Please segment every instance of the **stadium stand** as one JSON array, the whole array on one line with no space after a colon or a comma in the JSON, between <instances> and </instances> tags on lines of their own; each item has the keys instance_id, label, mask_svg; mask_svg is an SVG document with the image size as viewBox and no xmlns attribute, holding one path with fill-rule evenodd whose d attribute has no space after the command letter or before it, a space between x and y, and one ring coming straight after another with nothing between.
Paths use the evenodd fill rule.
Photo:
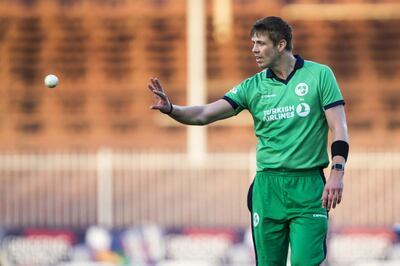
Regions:
<instances>
[{"instance_id":1,"label":"stadium stand","mask_svg":"<svg viewBox=\"0 0 400 266\"><path fill-rule=\"evenodd\" d=\"M152 101L146 90L147 77L158 76L165 84L173 101L179 104L185 104L186 46L185 9L176 1L94 1L85 4L80 1L59 1L45 8L48 12L37 12L47 1L27 1L15 6L10 14L1 16L0 39L4 54L3 65L9 76L0 81L2 90L10 104L4 107L4 112L13 112L17 118L6 119L2 122L9 140L0 143L0 147L11 149L16 147L53 149L69 147L94 148L104 145L144 148L146 141L154 137L151 132L160 131L171 137L178 133L182 138L185 134L184 128L172 122L166 122L153 113L148 113L148 103ZM396 20L313 21L296 19L291 21L295 32L294 46L296 52L309 59L329 64L335 72L346 98L349 124L355 145L362 146L366 143L370 132L391 136L392 142L398 145L399 126L397 104L398 76L400 57L397 47L400 41L398 32L400 21ZM207 17L207 72L208 100L216 100L239 81L258 71L250 52L249 29L253 21L266 14L252 12L254 7L267 8L273 12L280 6L258 1L234 1L234 34L231 40L221 41L215 39L211 13ZM234 140L237 130L244 130L245 135L237 149L247 149L254 144L250 118L239 119L231 123L218 125L209 129L210 148L218 151ZM50 70L61 77L60 87L48 94L41 83L41 78ZM158 144L167 148L183 149L186 144L166 138ZM101 10L101 6L108 6L113 12L97 11L99 15L83 15L86 9ZM68 137L71 132L87 141L81 142ZM155 6L164 12L156 15L149 12ZM67 6L71 6L71 12L55 15ZM371 100L370 95L375 94L378 88L383 94ZM14 137L21 134L26 142L21 142ZM32 6L31 12L26 12L24 5ZM386 145L385 141L379 141L378 146ZM127 15L126 10L131 10L132 15ZM15 101L20 108L14 109ZM72 105L77 105L71 112ZM234 139L224 138L228 135Z\"/></svg>"}]
</instances>

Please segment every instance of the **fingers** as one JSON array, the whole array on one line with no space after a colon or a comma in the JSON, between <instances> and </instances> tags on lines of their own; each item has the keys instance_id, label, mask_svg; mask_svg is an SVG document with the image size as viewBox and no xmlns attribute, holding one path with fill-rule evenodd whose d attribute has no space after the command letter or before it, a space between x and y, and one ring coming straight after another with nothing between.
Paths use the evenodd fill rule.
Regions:
<instances>
[{"instance_id":1,"label":"fingers","mask_svg":"<svg viewBox=\"0 0 400 266\"><path fill-rule=\"evenodd\" d=\"M156 85L158 89L158 90L163 92L164 91L162 86L160 82L156 77L154 80L154 82Z\"/></svg>"},{"instance_id":2,"label":"fingers","mask_svg":"<svg viewBox=\"0 0 400 266\"><path fill-rule=\"evenodd\" d=\"M167 97L164 92L156 90L153 90L153 93L160 97L161 99L166 100L167 98Z\"/></svg>"},{"instance_id":3,"label":"fingers","mask_svg":"<svg viewBox=\"0 0 400 266\"><path fill-rule=\"evenodd\" d=\"M165 94L160 82L157 78L150 78L150 83L148 85L148 89L155 94L159 96L163 99L166 100L167 98L166 94Z\"/></svg>"},{"instance_id":4,"label":"fingers","mask_svg":"<svg viewBox=\"0 0 400 266\"><path fill-rule=\"evenodd\" d=\"M159 91L156 87L153 82L152 82L148 84L148 89L149 87L150 91L155 92L155 91Z\"/></svg>"},{"instance_id":5,"label":"fingers","mask_svg":"<svg viewBox=\"0 0 400 266\"><path fill-rule=\"evenodd\" d=\"M340 190L338 194L337 204L340 204L342 199L342 190Z\"/></svg>"},{"instance_id":6,"label":"fingers","mask_svg":"<svg viewBox=\"0 0 400 266\"><path fill-rule=\"evenodd\" d=\"M163 90L162 86L160 82L157 78L150 78L150 80L151 84L154 89L155 90L164 92L163 91Z\"/></svg>"},{"instance_id":7,"label":"fingers","mask_svg":"<svg viewBox=\"0 0 400 266\"><path fill-rule=\"evenodd\" d=\"M328 194L328 192L325 188L322 196L322 200L321 198L322 202L322 206L323 208L327 208Z\"/></svg>"},{"instance_id":8,"label":"fingers","mask_svg":"<svg viewBox=\"0 0 400 266\"><path fill-rule=\"evenodd\" d=\"M156 103L150 106L150 109L156 110L160 110L162 112L167 112L168 108L170 108L171 105L167 95L165 93L160 82L157 78L150 78L150 82L148 84L148 89L152 92L155 97Z\"/></svg>"},{"instance_id":9,"label":"fingers","mask_svg":"<svg viewBox=\"0 0 400 266\"><path fill-rule=\"evenodd\" d=\"M328 195L327 208L328 212L333 206L333 205L336 206L335 196L335 192L336 191L332 190L330 191L329 191Z\"/></svg>"},{"instance_id":10,"label":"fingers","mask_svg":"<svg viewBox=\"0 0 400 266\"><path fill-rule=\"evenodd\" d=\"M158 97L158 98L163 100L166 101L167 97L163 91L160 91L153 86L154 85L148 84L148 89Z\"/></svg>"},{"instance_id":11,"label":"fingers","mask_svg":"<svg viewBox=\"0 0 400 266\"><path fill-rule=\"evenodd\" d=\"M340 204L342 197L342 190L340 189L328 189L326 188L323 193L322 200L322 207L327 209L329 211L332 207L333 209L339 204Z\"/></svg>"},{"instance_id":12,"label":"fingers","mask_svg":"<svg viewBox=\"0 0 400 266\"><path fill-rule=\"evenodd\" d=\"M333 193L331 199L331 208L335 209L334 208L336 207L337 201L337 191L333 191Z\"/></svg>"}]
</instances>

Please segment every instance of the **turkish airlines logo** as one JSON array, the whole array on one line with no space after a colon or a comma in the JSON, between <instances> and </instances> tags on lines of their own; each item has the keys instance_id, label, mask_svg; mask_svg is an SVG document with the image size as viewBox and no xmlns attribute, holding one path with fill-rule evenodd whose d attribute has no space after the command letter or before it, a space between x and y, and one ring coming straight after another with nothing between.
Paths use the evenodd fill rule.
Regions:
<instances>
[{"instance_id":1,"label":"turkish airlines logo","mask_svg":"<svg viewBox=\"0 0 400 266\"><path fill-rule=\"evenodd\" d=\"M310 112L310 106L306 103L299 103L301 104L297 105L296 110L297 115L301 117L306 117Z\"/></svg>"}]
</instances>

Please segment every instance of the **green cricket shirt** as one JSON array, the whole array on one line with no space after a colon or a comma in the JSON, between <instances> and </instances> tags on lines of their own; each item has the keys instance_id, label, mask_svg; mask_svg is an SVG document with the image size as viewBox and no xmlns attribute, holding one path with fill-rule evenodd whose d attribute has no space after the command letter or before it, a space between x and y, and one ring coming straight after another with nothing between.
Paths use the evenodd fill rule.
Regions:
<instances>
[{"instance_id":1,"label":"green cricket shirt","mask_svg":"<svg viewBox=\"0 0 400 266\"><path fill-rule=\"evenodd\" d=\"M258 142L256 151L257 163L257 172L269 169L294 170L325 168L329 163L327 151L327 143L328 125L323 111L345 103L333 73L328 66L310 61L304 60L296 54L296 63L293 71L286 80L281 80L268 68L245 80L225 94L223 98L231 104L237 114L246 108L251 114L254 121L254 129Z\"/></svg>"}]
</instances>

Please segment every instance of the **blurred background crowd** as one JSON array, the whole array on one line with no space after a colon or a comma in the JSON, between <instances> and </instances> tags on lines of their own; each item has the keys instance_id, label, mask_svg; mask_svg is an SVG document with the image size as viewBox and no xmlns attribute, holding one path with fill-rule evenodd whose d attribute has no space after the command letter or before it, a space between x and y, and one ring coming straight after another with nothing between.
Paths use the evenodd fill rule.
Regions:
<instances>
[{"instance_id":1,"label":"blurred background crowd","mask_svg":"<svg viewBox=\"0 0 400 266\"><path fill-rule=\"evenodd\" d=\"M255 173L254 148L256 143L250 115L244 113L233 119L219 122L204 129L198 142L191 135L190 129L148 109L154 100L147 89L148 77L158 76L175 104L186 105L190 96L188 83L191 60L189 42L188 25L192 18L188 11L191 4L202 6L200 24L204 31L196 37L199 44L204 42L204 102L216 100L242 80L259 71L251 54L250 27L256 19L269 15L283 16L294 28L294 52L309 60L313 60L332 66L345 99L351 144L351 150L346 170L344 199L340 206L331 212L326 266L355 266L400 265L400 86L400 1L394 0L0 0L0 265L65 265L250 266L255 264L249 227L250 218L246 205L247 189ZM50 90L43 85L43 77L51 72L61 79L58 87ZM190 157L193 147L199 147L197 156Z\"/></svg>"}]
</instances>

